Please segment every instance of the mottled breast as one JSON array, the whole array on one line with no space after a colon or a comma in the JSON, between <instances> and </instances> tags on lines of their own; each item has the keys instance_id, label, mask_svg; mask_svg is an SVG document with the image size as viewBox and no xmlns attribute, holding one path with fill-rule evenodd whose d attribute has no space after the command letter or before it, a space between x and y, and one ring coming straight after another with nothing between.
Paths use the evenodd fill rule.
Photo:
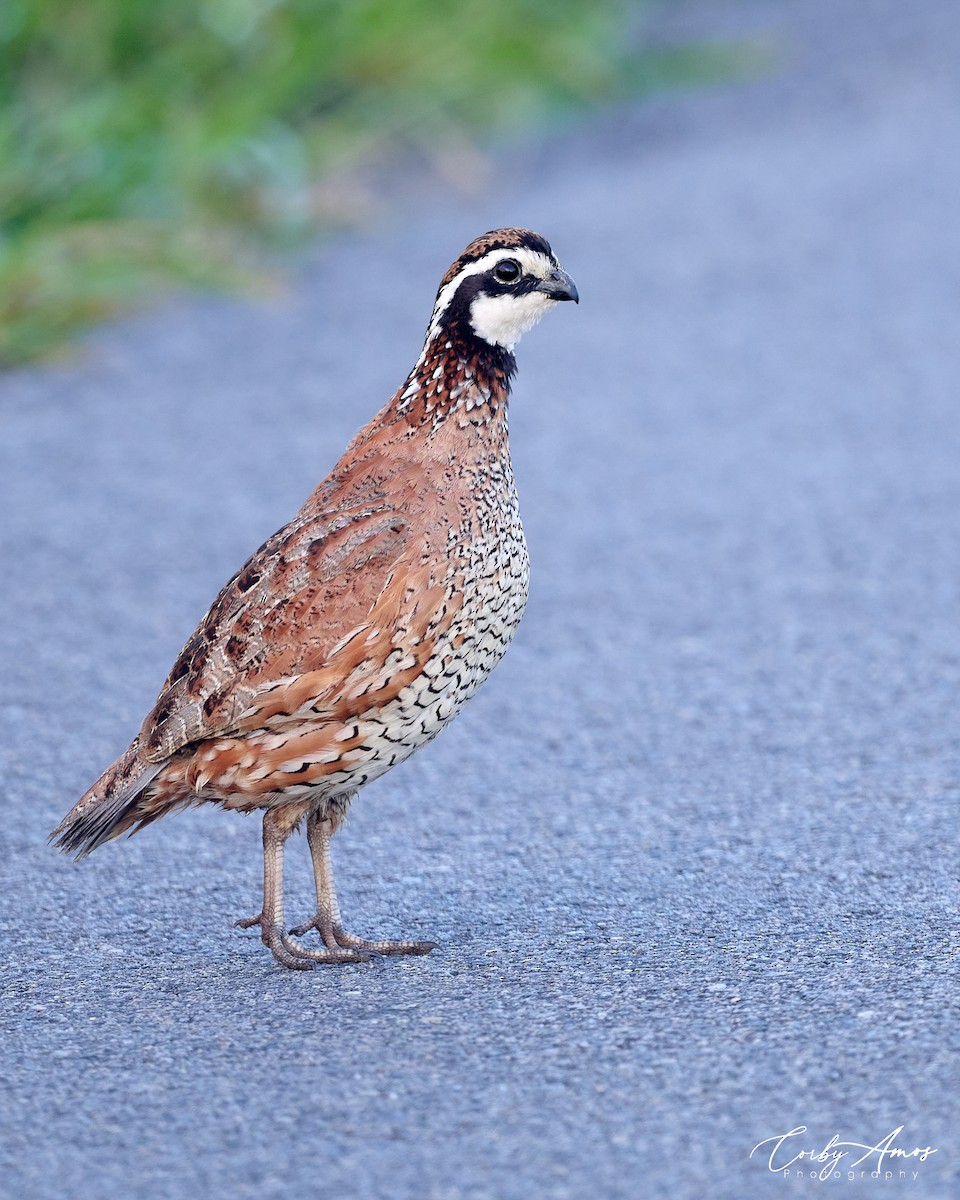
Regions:
<instances>
[{"instance_id":1,"label":"mottled breast","mask_svg":"<svg viewBox=\"0 0 960 1200\"><path fill-rule=\"evenodd\" d=\"M375 779L433 739L476 691L504 655L520 623L528 596L529 562L512 475L507 471L490 503L476 503L469 519L449 532L444 604L449 607L451 619L443 621L423 670L386 705L367 711L360 720L358 732L365 738L362 758L355 766L338 771L327 780L331 788L353 788Z\"/></svg>"}]
</instances>

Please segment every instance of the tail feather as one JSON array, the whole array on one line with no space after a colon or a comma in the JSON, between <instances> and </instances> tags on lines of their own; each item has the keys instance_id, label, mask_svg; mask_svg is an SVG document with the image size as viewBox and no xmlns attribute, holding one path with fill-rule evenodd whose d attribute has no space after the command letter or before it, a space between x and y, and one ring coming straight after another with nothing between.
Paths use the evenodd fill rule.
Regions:
<instances>
[{"instance_id":1,"label":"tail feather","mask_svg":"<svg viewBox=\"0 0 960 1200\"><path fill-rule=\"evenodd\" d=\"M120 835L144 817L139 809L142 794L165 764L143 762L138 753L138 745L136 741L99 779L67 814L49 837L64 853L75 853L77 862L105 842Z\"/></svg>"}]
</instances>

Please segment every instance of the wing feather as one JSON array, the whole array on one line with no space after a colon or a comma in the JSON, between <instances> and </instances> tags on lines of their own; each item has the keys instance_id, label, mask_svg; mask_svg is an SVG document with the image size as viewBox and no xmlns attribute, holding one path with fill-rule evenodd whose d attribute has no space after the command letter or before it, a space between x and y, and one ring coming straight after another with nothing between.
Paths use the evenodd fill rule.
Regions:
<instances>
[{"instance_id":1,"label":"wing feather","mask_svg":"<svg viewBox=\"0 0 960 1200\"><path fill-rule=\"evenodd\" d=\"M224 735L236 729L266 684L323 668L331 650L365 620L411 545L411 521L394 507L375 503L344 507L320 517L308 504L292 522L267 541L224 587L175 662L155 705L140 731L141 757L147 762L159 762L194 742Z\"/></svg>"}]
</instances>

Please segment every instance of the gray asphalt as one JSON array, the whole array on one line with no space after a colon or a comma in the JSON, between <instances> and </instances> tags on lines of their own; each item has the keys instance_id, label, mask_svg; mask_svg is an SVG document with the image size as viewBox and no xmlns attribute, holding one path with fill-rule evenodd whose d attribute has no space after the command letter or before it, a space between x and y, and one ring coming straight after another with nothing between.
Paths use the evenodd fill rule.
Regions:
<instances>
[{"instance_id":1,"label":"gray asphalt","mask_svg":"<svg viewBox=\"0 0 960 1200\"><path fill-rule=\"evenodd\" d=\"M627 107L502 157L476 200L412 187L375 231L330 241L306 260L289 293L276 299L190 298L94 333L76 359L3 377L4 542L0 1194L41 1200L134 1197L661 1198L863 1195L957 1196L960 1179L958 839L960 648L960 220L960 8L946 0L786 0L684 8L661 23L662 38L757 36L769 55L762 75ZM443 945L428 958L292 974L276 967L255 936L230 927L260 905L259 822L212 811L180 815L75 866L45 845L50 827L135 731L174 655L222 581L297 505L413 362L439 274L472 235L507 222L546 233L581 289L581 307L564 306L523 342L512 414L514 454L534 568L532 599L518 639L491 683L436 744L363 794L335 848L343 908L357 933L433 937ZM773 1164L838 1141L927 1148L925 1162L847 1151L834 1180L814 1181L804 1158L781 1180L757 1143L803 1126ZM311 906L303 839L291 845L289 915Z\"/></svg>"}]
</instances>

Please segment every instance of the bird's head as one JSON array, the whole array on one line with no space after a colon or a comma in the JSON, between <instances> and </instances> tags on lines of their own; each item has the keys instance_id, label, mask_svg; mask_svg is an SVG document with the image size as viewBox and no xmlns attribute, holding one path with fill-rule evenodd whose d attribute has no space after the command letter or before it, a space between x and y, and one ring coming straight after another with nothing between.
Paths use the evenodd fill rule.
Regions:
<instances>
[{"instance_id":1,"label":"bird's head","mask_svg":"<svg viewBox=\"0 0 960 1200\"><path fill-rule=\"evenodd\" d=\"M471 335L492 346L511 352L519 338L539 321L541 317L559 301L579 301L577 288L569 275L563 270L545 239L530 230L507 228L488 232L471 242L442 278L428 332L428 342L447 329Z\"/></svg>"}]
</instances>

